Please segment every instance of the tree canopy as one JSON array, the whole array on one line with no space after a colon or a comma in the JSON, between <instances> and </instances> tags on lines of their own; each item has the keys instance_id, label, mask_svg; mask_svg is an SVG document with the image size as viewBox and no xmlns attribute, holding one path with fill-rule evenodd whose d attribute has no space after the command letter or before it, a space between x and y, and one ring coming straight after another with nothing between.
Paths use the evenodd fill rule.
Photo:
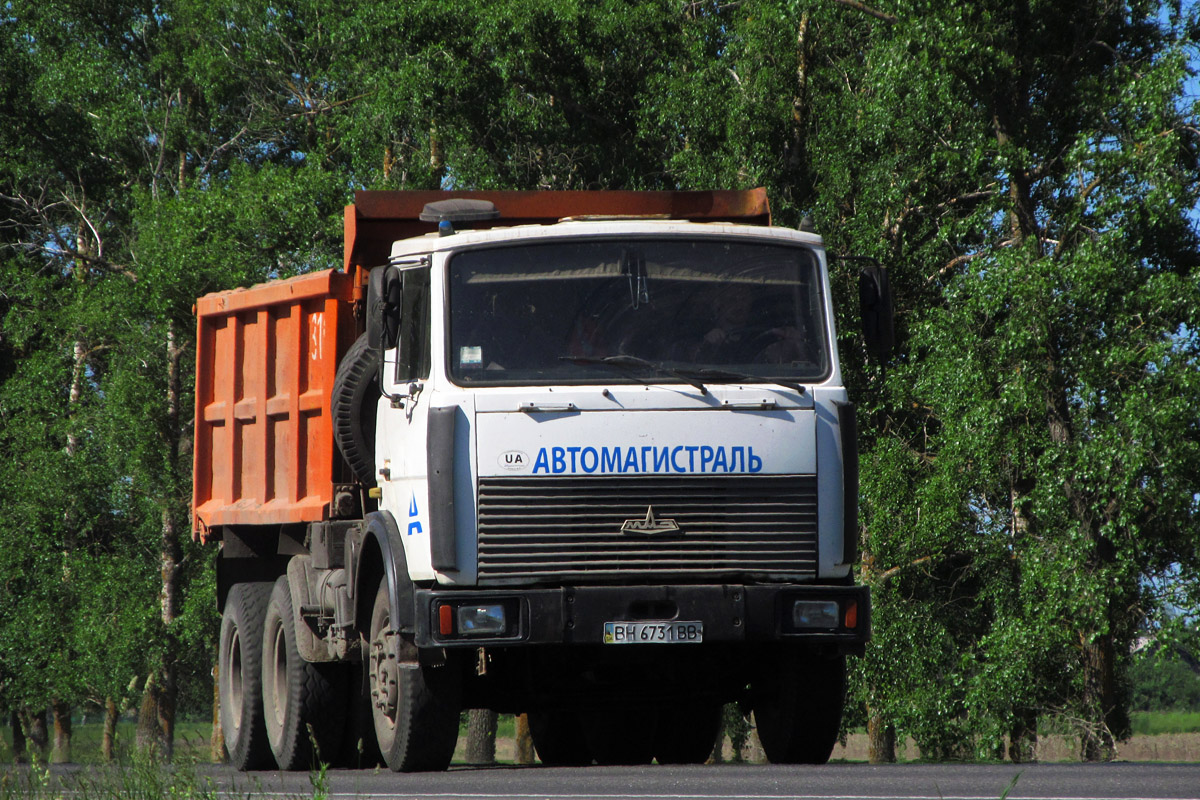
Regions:
<instances>
[{"instance_id":1,"label":"tree canopy","mask_svg":"<svg viewBox=\"0 0 1200 800\"><path fill-rule=\"evenodd\" d=\"M0 624L0 708L149 697L154 724L169 748L177 693L206 680L215 632L209 555L189 543L193 301L199 294L339 264L341 208L358 188L687 189L767 187L778 224L812 217L833 253L875 256L888 265L898 304L897 351L884 363L871 359L856 328L855 264L832 263L843 371L858 407L862 455L862 580L873 587L875 637L854 676L855 719L867 722L885 759L890 736L912 735L926 755L1025 757L1039 727L1076 733L1085 758L1107 758L1126 733L1132 641L1147 630L1177 640L1194 634L1200 589L1200 246L1200 119L1194 71L1200 11L1172 0L864 3L849 0L380 2L370 0L210 3L193 0L11 0L0 7L0 474L0 583L7 606Z\"/></svg>"}]
</instances>

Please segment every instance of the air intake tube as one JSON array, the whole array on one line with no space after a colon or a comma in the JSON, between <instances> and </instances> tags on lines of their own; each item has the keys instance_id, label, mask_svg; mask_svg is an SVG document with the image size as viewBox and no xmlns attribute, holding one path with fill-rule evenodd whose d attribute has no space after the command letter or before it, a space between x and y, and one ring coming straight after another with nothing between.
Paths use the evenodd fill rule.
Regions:
<instances>
[{"instance_id":1,"label":"air intake tube","mask_svg":"<svg viewBox=\"0 0 1200 800\"><path fill-rule=\"evenodd\" d=\"M456 425L459 409L455 406L441 408L431 408L429 412L427 436L429 511L432 567L438 571L457 570L457 558L454 492L454 456Z\"/></svg>"}]
</instances>

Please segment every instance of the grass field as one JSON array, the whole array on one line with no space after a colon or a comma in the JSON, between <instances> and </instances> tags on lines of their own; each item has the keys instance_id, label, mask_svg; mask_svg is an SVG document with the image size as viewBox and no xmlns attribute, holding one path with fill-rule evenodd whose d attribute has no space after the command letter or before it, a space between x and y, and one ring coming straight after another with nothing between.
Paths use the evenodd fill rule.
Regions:
<instances>
[{"instance_id":1,"label":"grass field","mask_svg":"<svg viewBox=\"0 0 1200 800\"><path fill-rule=\"evenodd\" d=\"M1200 732L1200 712L1135 712L1131 715L1133 734L1152 735L1190 733Z\"/></svg>"},{"instance_id":2,"label":"grass field","mask_svg":"<svg viewBox=\"0 0 1200 800\"><path fill-rule=\"evenodd\" d=\"M210 755L211 723L190 722L177 725L176 751L179 756L197 762L208 762ZM99 722L82 724L77 720L73 726L71 748L71 762L85 764L97 764L102 762L101 753L102 726ZM123 721L118 724L117 747L119 755L125 757L129 752L135 739L135 722ZM6 726L0 729L0 764L12 762L12 730ZM498 722L497 740L512 740L515 736L515 718L511 715L500 715ZM465 714L460 729L460 742L465 744L466 734Z\"/></svg>"},{"instance_id":3,"label":"grass field","mask_svg":"<svg viewBox=\"0 0 1200 800\"><path fill-rule=\"evenodd\" d=\"M1182 734L1190 742L1193 738L1186 735L1200 734L1200 713L1172 712L1135 712L1132 717L1134 739L1121 749L1122 757L1137 760L1144 750L1150 760L1159 760L1154 755L1160 747L1166 747L1170 738L1172 745L1179 743ZM180 759L195 763L207 763L210 758L211 724L202 722L184 722L177 726L176 751ZM100 764L102 725L98 722L76 723L73 728L71 760L77 764ZM498 722L498 757L502 760L511 760L516 719L511 715L501 715ZM123 721L118 725L117 744L118 752L124 759L131 751L135 735L135 722ZM0 726L0 764L11 763L13 758L11 729ZM460 727L459 751L465 746L466 728L465 719ZM859 760L859 753L842 752L838 757ZM1200 757L1200 753L1191 756L1192 745L1187 744L1185 760ZM1074 749L1064 744L1065 751ZM866 738L854 735L851 739ZM1153 737L1161 737L1156 744Z\"/></svg>"},{"instance_id":4,"label":"grass field","mask_svg":"<svg viewBox=\"0 0 1200 800\"><path fill-rule=\"evenodd\" d=\"M177 755L186 759L204 762L209 760L211 728L211 723L185 722L177 724L175 746ZM83 724L76 722L72 727L71 762L85 764L97 764L103 762L101 746L103 727L100 722L90 722ZM131 751L134 742L136 723L132 721L118 722L116 747L119 755L123 757ZM6 726L0 729L0 763L12 762L12 730Z\"/></svg>"}]
</instances>

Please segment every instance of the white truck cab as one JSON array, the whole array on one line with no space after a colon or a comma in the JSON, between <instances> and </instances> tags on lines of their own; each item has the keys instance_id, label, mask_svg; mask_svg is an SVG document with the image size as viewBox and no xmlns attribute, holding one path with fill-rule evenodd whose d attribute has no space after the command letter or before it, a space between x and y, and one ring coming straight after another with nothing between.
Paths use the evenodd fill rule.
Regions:
<instances>
[{"instance_id":1,"label":"white truck cab","mask_svg":"<svg viewBox=\"0 0 1200 800\"><path fill-rule=\"evenodd\" d=\"M849 575L854 547L846 548L843 450L838 421L847 401L838 365L824 248L818 236L789 229L725 224L626 220L576 221L419 237L394 243L390 258L397 277L429 296L413 305L425 319L402 320L400 329L413 343L385 350L380 402L375 451L384 508L400 510L410 578L458 586L538 585L680 578L692 583L753 575L764 581L841 581ZM453 539L435 566L427 432L431 408L451 416ZM520 495L541 486L536 502Z\"/></svg>"}]
</instances>

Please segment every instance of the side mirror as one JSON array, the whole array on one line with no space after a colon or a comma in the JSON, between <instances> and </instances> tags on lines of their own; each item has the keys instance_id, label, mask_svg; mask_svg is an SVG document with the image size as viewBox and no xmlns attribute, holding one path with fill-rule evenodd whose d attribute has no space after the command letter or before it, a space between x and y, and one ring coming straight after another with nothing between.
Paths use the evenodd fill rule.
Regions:
<instances>
[{"instance_id":1,"label":"side mirror","mask_svg":"<svg viewBox=\"0 0 1200 800\"><path fill-rule=\"evenodd\" d=\"M398 344L402 293L400 275L398 270L392 267L377 267L370 272L368 279L366 326L369 346L373 349L391 349Z\"/></svg>"},{"instance_id":2,"label":"side mirror","mask_svg":"<svg viewBox=\"0 0 1200 800\"><path fill-rule=\"evenodd\" d=\"M894 304L886 269L877 263L871 263L861 269L859 279L859 292L863 331L869 353L882 360L887 360L894 347Z\"/></svg>"}]
</instances>

